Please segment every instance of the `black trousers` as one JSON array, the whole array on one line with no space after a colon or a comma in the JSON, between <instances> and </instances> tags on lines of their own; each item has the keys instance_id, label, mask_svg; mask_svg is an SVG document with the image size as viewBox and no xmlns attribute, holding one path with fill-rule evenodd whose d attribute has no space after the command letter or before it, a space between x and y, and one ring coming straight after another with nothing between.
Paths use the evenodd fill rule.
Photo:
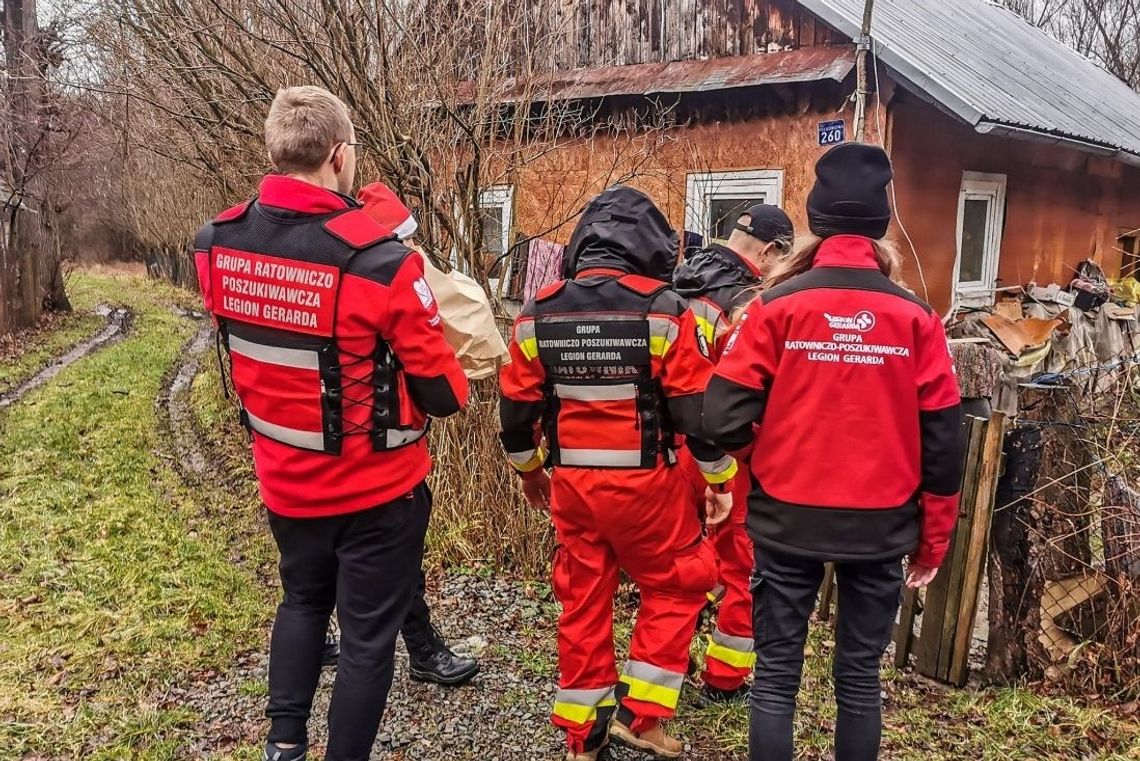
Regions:
<instances>
[{"instance_id":1,"label":"black trousers","mask_svg":"<svg viewBox=\"0 0 1140 761\"><path fill-rule=\"evenodd\" d=\"M430 645L432 640L430 610L425 598L425 576L421 566L418 581L410 608L401 630L402 637L409 652L421 649Z\"/></svg>"},{"instance_id":2,"label":"black trousers","mask_svg":"<svg viewBox=\"0 0 1140 761\"><path fill-rule=\"evenodd\" d=\"M431 496L426 484L421 484L407 495L369 510L325 518L304 519L288 518L269 513L269 524L280 551L280 574L284 595L273 628L270 648L268 716L271 720L270 742L300 743L307 740L307 724L321 669L321 659L330 613L336 607L341 630L341 651L328 715L329 733L326 761L368 761L393 679L395 640L407 617L418 585L426 531L431 509Z\"/></svg>"},{"instance_id":3,"label":"black trousers","mask_svg":"<svg viewBox=\"0 0 1140 761\"><path fill-rule=\"evenodd\" d=\"M824 573L824 561L778 554L756 548L753 587L753 617L756 655L755 681L751 692L750 761L793 761L794 715L800 684L809 622ZM901 594L903 575L900 559L883 561L836 564L838 611L835 654L833 670L838 708L835 761L875 761L878 757L882 730L880 662L891 636Z\"/></svg>"}]
</instances>

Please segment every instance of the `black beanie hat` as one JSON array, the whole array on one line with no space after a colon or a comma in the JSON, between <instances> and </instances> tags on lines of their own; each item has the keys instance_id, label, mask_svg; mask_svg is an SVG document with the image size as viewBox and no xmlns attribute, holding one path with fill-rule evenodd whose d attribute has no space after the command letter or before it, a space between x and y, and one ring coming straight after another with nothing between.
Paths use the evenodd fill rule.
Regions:
<instances>
[{"instance_id":1,"label":"black beanie hat","mask_svg":"<svg viewBox=\"0 0 1140 761\"><path fill-rule=\"evenodd\" d=\"M886 235L891 216L887 195L887 187L892 178L891 161L881 147L860 143L850 143L836 146L821 157L816 166L817 180L807 200L807 212L810 231L822 238L846 234L878 239Z\"/></svg>"}]
</instances>

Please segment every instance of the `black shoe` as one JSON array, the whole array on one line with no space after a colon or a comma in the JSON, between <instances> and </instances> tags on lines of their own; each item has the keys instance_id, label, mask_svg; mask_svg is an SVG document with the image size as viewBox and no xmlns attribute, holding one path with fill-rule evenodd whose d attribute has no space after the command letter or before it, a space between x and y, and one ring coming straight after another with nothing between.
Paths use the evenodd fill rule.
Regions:
<instances>
[{"instance_id":1,"label":"black shoe","mask_svg":"<svg viewBox=\"0 0 1140 761\"><path fill-rule=\"evenodd\" d=\"M715 705L736 702L742 702L747 699L751 688L746 684L732 690L724 690L704 683L698 693L695 702L698 707L705 708Z\"/></svg>"},{"instance_id":2,"label":"black shoe","mask_svg":"<svg viewBox=\"0 0 1140 761\"><path fill-rule=\"evenodd\" d=\"M267 742L264 753L263 761L305 761L307 752L307 743L303 743L295 747L287 748L282 748L271 742Z\"/></svg>"},{"instance_id":3,"label":"black shoe","mask_svg":"<svg viewBox=\"0 0 1140 761\"><path fill-rule=\"evenodd\" d=\"M339 641L336 635L330 631L327 636L325 644L323 648L321 662L323 667L336 667L340 655Z\"/></svg>"},{"instance_id":4,"label":"black shoe","mask_svg":"<svg viewBox=\"0 0 1140 761\"><path fill-rule=\"evenodd\" d=\"M459 657L451 651L432 626L425 641L421 644L409 647L410 675L413 680L421 682L431 682L446 686L458 686L472 679L479 671L478 661L473 658Z\"/></svg>"}]
</instances>

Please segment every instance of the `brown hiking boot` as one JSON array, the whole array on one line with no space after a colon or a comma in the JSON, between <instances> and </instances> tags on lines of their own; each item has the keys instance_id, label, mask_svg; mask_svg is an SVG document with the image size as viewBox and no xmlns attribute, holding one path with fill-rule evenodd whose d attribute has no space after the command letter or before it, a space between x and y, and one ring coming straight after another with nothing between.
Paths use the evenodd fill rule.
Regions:
<instances>
[{"instance_id":1,"label":"brown hiking boot","mask_svg":"<svg viewBox=\"0 0 1140 761\"><path fill-rule=\"evenodd\" d=\"M608 736L600 747L591 751L584 751L581 753L576 753L572 750L568 750L566 756L566 761L597 761L601 753L609 743Z\"/></svg>"},{"instance_id":2,"label":"brown hiking boot","mask_svg":"<svg viewBox=\"0 0 1140 761\"><path fill-rule=\"evenodd\" d=\"M635 733L626 725L615 718L610 728L610 737L624 744L654 755L660 758L678 758L682 753L684 746L680 741L666 734L662 725L659 721L649 729L641 733Z\"/></svg>"}]
</instances>

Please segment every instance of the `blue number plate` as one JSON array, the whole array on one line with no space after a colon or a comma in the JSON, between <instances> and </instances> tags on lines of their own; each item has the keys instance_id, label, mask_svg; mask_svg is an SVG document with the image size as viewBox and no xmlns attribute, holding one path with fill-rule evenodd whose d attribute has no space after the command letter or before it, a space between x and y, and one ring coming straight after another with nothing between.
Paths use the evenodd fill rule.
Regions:
<instances>
[{"instance_id":1,"label":"blue number plate","mask_svg":"<svg viewBox=\"0 0 1140 761\"><path fill-rule=\"evenodd\" d=\"M840 144L846 142L846 126L844 120L833 120L835 121L819 122L818 127L819 146L830 146Z\"/></svg>"}]
</instances>

